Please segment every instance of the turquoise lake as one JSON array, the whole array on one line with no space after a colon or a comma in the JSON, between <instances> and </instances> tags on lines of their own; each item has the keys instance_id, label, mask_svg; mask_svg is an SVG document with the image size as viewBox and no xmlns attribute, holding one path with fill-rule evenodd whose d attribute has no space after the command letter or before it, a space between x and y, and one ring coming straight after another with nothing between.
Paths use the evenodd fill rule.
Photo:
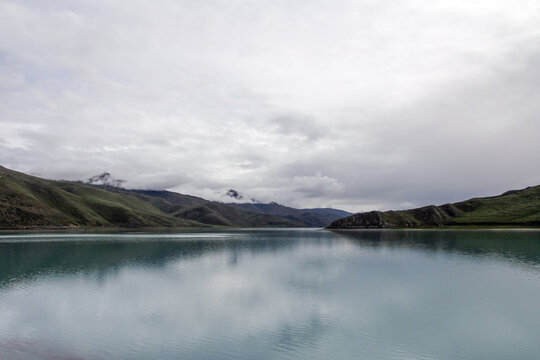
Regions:
<instances>
[{"instance_id":1,"label":"turquoise lake","mask_svg":"<svg viewBox=\"0 0 540 360\"><path fill-rule=\"evenodd\" d=\"M335 232L311 229L224 229L173 233L59 234L0 234L0 360L36 359L57 360L162 359L420 359L477 360L540 359L540 231L526 230L379 231L375 230Z\"/></svg>"}]
</instances>

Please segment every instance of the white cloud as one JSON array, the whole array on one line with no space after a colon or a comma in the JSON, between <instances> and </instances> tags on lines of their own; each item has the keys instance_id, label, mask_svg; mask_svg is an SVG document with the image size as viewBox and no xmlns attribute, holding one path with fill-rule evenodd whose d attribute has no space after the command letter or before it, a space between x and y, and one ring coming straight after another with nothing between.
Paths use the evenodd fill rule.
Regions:
<instances>
[{"instance_id":1,"label":"white cloud","mask_svg":"<svg viewBox=\"0 0 540 360\"><path fill-rule=\"evenodd\" d=\"M498 191L540 180L540 168L531 165L540 149L530 137L537 131L538 50L540 7L537 1L524 1L517 6L506 1L343 1L338 4L324 1L232 2L220 0L201 2L163 0L154 2L131 1L128 6L119 1L69 2L0 1L0 161L3 165L53 178L83 178L107 170L115 176L128 179L131 187L169 187L207 193L232 187L258 198L265 198L297 206L342 206L352 210L393 207L405 203L421 204L456 200L479 192ZM514 169L500 174L507 165Z\"/></svg>"}]
</instances>

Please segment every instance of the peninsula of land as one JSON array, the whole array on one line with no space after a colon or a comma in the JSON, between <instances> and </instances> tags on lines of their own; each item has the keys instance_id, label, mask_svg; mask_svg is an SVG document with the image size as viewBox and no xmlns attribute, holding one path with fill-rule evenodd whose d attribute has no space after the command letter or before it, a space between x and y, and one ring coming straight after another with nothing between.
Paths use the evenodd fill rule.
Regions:
<instances>
[{"instance_id":1,"label":"peninsula of land","mask_svg":"<svg viewBox=\"0 0 540 360\"><path fill-rule=\"evenodd\" d=\"M454 227L540 227L540 185L524 188L526 189L508 191L498 196L475 198L460 202L446 204L438 206L432 205L408 210L388 211L372 211L355 214L332 222L328 228L333 229L378 228L413 228Z\"/></svg>"}]
</instances>

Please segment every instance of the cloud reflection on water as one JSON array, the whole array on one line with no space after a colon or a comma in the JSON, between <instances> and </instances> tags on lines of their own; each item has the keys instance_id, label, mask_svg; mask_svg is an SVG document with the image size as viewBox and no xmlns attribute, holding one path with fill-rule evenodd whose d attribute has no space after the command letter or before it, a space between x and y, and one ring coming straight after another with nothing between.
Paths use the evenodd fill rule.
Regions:
<instances>
[{"instance_id":1,"label":"cloud reflection on water","mask_svg":"<svg viewBox=\"0 0 540 360\"><path fill-rule=\"evenodd\" d=\"M178 358L209 359L282 359L347 359L361 356L374 359L428 358L448 359L482 359L533 358L540 350L535 334L540 333L540 311L535 304L540 300L537 233L500 232L350 232L339 234L323 231L263 231L231 232L227 239L207 241L111 241L4 244L0 247L1 268L0 305L0 341L45 344L49 347L67 350L56 357L67 359L71 354L88 359ZM19 357L8 349L7 359Z\"/></svg>"}]
</instances>

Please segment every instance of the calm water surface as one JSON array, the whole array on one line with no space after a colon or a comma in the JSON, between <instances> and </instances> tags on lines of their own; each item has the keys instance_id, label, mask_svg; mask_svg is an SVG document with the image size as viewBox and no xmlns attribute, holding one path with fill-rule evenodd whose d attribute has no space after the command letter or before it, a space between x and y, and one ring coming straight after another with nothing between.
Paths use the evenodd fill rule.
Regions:
<instances>
[{"instance_id":1,"label":"calm water surface","mask_svg":"<svg viewBox=\"0 0 540 360\"><path fill-rule=\"evenodd\" d=\"M318 230L225 230L220 232L201 232L170 234L0 235L0 359L94 360L117 359L297 359L540 359L540 231L363 231L333 232Z\"/></svg>"}]
</instances>

